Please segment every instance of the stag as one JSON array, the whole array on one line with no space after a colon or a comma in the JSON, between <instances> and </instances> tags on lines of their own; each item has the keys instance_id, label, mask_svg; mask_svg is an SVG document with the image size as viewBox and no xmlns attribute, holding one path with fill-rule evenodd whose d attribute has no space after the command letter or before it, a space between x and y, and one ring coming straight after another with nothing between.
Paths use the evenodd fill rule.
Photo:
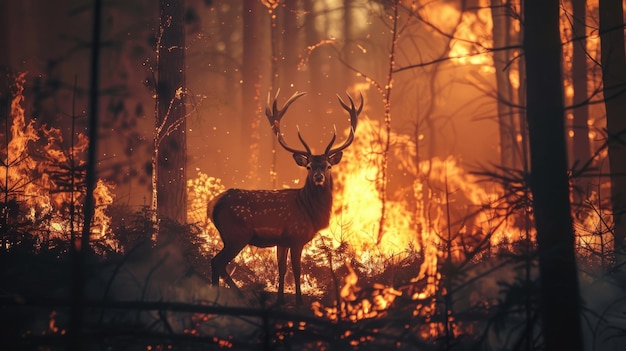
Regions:
<instances>
[{"instance_id":1,"label":"stag","mask_svg":"<svg viewBox=\"0 0 626 351\"><path fill-rule=\"evenodd\" d=\"M266 115L280 145L292 155L297 165L308 169L304 187L297 189L267 190L253 190L229 189L219 195L208 205L207 214L212 220L220 234L224 247L212 260L212 285L218 285L221 276L232 289L238 288L226 270L227 265L247 244L259 247L277 247L277 257L279 276L277 303L284 304L284 284L287 256L290 251L296 294L296 305L302 305L300 278L301 274L301 256L304 245L310 241L318 231L328 226L332 207L332 183L331 166L338 164L342 157L342 151L352 143L357 125L357 118L363 107L363 95L360 96L360 106L356 107L352 98L348 93L349 105L337 94L340 105L349 113L351 125L349 135L342 145L333 148L336 137L336 131L322 155L313 155L310 148L298 130L298 137L305 150L294 149L286 143L280 130L281 119L291 104L306 93L295 92L279 110L277 104L278 91L271 102L269 93L266 110Z\"/></svg>"}]
</instances>

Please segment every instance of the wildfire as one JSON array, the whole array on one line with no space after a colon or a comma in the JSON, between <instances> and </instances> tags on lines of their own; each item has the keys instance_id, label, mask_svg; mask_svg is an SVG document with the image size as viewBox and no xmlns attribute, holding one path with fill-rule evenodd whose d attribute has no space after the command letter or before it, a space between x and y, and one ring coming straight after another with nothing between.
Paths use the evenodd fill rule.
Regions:
<instances>
[{"instance_id":1,"label":"wildfire","mask_svg":"<svg viewBox=\"0 0 626 351\"><path fill-rule=\"evenodd\" d=\"M3 215L7 217L8 225L22 226L25 221L36 228L30 233L48 242L52 239L67 240L70 232L77 233L81 232L81 205L84 192L84 161L80 158L87 148L88 140L84 134L78 132L71 147L64 146L61 130L44 125L36 127L33 120L27 122L22 105L24 101L24 85L26 81L26 73L19 73L15 79L15 87L10 111L11 122L10 135L5 135L7 146L3 159L4 172L0 172L3 196ZM98 180L94 193L95 201L95 211L92 230L92 239L98 242L98 246L118 251L119 245L111 238L110 221L107 210L114 200L113 185L102 180ZM2 237L5 248L19 242L18 238ZM12 201L24 207L11 213L6 208ZM37 141L43 144L40 152L35 154Z\"/></svg>"},{"instance_id":2,"label":"wildfire","mask_svg":"<svg viewBox=\"0 0 626 351\"><path fill-rule=\"evenodd\" d=\"M344 151L344 160L333 170L335 181L334 206L329 227L321 232L305 249L303 257L316 260L316 266L332 272L347 271L338 292L339 301L328 307L317 301L312 304L313 313L321 317L353 321L378 317L391 306L399 295L415 303L414 315L426 322L419 331L425 336L438 337L446 330L452 335L459 335L471 328L456 320L453 315L434 319L434 313L441 313L440 300L452 291L444 283L446 265L460 264L489 254L491 247L515 251L515 243L528 239L534 242L534 233L526 223L533 221L531 212L511 214L501 186L495 182L486 183L464 170L459 159L454 157L422 159L416 153L415 142L407 135L392 133L390 137L394 146L391 154L390 169L404 177L391 187L384 204L379 193L379 176L382 163L382 136L379 122L361 117L358 128L358 134L350 148ZM276 291L275 251L248 247L234 260L244 267L254 267L255 277L268 277L258 282L267 290ZM206 224L206 201L225 189L219 180L199 172L198 178L188 182L191 198L190 219ZM591 234L577 238L579 248L593 250L609 248L609 223L605 223L607 218L590 211L576 222L579 230L586 228ZM390 280L359 286L359 273L369 277L385 276L388 266L410 256L419 258L417 273L406 281L398 283L411 288L395 288ZM310 296L321 296L328 293L323 282L310 273L303 280L303 292ZM216 230L208 223L206 229L211 251L222 246ZM382 206L386 206L387 217L381 223L380 216ZM384 222L383 235L378 239L379 227Z\"/></svg>"},{"instance_id":3,"label":"wildfire","mask_svg":"<svg viewBox=\"0 0 626 351\"><path fill-rule=\"evenodd\" d=\"M509 240L513 234L502 226L493 229L492 214L488 211L498 192L489 192L480 187L476 179L462 170L455 158L426 160L415 164L416 155L406 151L394 155L398 159L397 170L413 177L414 181L405 185L393 196L389 196L384 204L387 208L382 237L378 240L382 203L377 184L381 163L379 123L363 118L359 123L358 136L351 147L345 151L344 161L337 166L335 171L336 185L333 214L329 228L322 230L318 237L333 252L344 245L368 275L382 274L389 262L398 261L410 255L421 255L423 259L418 274L412 282L426 281L424 290L414 294L413 299L424 299L434 294L441 276L438 270L438 264L445 253L440 249L445 243L442 236L451 225L446 217L446 206L453 206L458 213L454 220L464 223L453 228L456 232L472 235L491 235L490 239L494 245L504 240ZM201 223L206 221L206 200L223 190L220 181L200 173L197 179L189 181L188 186L192 195L190 217ZM247 248L236 258L246 265L254 265L256 271L273 270L268 264L273 265L275 255L267 250ZM462 259L462 239L455 233L456 239L451 241L451 252L456 260ZM314 279L310 277L304 281L303 288L307 294L319 293ZM221 242L215 230L208 225L207 230L208 242L221 247ZM407 149L415 149L405 135L392 134L392 141L408 145ZM317 251L316 245L307 245L304 254L310 257L315 256ZM340 260L331 269L339 269ZM266 287L271 288L273 283L268 282ZM454 195L446 196L446 191ZM406 196L407 192L414 196Z\"/></svg>"}]
</instances>

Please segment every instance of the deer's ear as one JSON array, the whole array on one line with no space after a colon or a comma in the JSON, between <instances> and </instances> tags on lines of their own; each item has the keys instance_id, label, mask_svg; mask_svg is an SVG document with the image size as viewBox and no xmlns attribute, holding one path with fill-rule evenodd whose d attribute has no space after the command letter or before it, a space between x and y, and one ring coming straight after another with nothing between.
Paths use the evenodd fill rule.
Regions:
<instances>
[{"instance_id":1,"label":"deer's ear","mask_svg":"<svg viewBox=\"0 0 626 351\"><path fill-rule=\"evenodd\" d=\"M308 158L306 155L294 153L293 156L294 159L297 164L298 165L302 167L307 167L308 163Z\"/></svg>"},{"instance_id":2,"label":"deer's ear","mask_svg":"<svg viewBox=\"0 0 626 351\"><path fill-rule=\"evenodd\" d=\"M343 153L340 151L328 157L328 161L331 165L335 165L339 163L342 157Z\"/></svg>"}]
</instances>

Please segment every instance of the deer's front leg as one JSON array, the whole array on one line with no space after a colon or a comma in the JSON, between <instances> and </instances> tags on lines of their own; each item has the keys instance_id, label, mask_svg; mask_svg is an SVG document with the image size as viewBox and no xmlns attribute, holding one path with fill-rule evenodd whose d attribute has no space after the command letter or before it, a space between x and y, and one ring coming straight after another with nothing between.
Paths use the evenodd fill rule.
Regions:
<instances>
[{"instance_id":1,"label":"deer's front leg","mask_svg":"<svg viewBox=\"0 0 626 351\"><path fill-rule=\"evenodd\" d=\"M294 276L296 295L296 305L302 305L303 303L301 292L301 280L300 282L301 274L301 256L303 247L296 247L291 249L291 256L292 268Z\"/></svg>"},{"instance_id":2,"label":"deer's front leg","mask_svg":"<svg viewBox=\"0 0 626 351\"><path fill-rule=\"evenodd\" d=\"M278 289L277 304L284 304L284 283L286 271L286 264L288 248L279 246L277 246L277 259L279 275Z\"/></svg>"}]
</instances>

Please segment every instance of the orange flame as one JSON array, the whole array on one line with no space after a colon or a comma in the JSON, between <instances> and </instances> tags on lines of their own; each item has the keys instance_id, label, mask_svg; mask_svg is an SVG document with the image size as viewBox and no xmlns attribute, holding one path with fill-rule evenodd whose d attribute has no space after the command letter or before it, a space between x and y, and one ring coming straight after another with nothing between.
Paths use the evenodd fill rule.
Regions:
<instances>
[{"instance_id":1,"label":"orange flame","mask_svg":"<svg viewBox=\"0 0 626 351\"><path fill-rule=\"evenodd\" d=\"M4 172L0 172L0 181L4 186L5 201L10 198L28 209L21 219L41 228L32 231L38 235L46 235L46 239L58 238L67 239L69 231L80 232L80 221L72 221L68 209L73 200L76 210L75 215L80 213L81 196L84 197L81 186L84 182L84 175L81 170L85 162L80 160L81 153L85 151L88 144L86 136L79 133L73 147L67 148L62 147L63 139L60 129L44 126L35 129L34 121L27 122L22 105L24 101L24 85L26 81L26 73L19 73L15 79L15 88L11 106L11 134L8 138L7 149L4 158ZM92 231L94 238L109 249L118 250L118 245L110 236L110 219L106 212L113 201L112 185L99 180L94 195L96 205ZM31 144L42 139L46 142L42 153L38 159L29 154ZM74 223L75 228L70 228L70 223Z\"/></svg>"}]
</instances>

